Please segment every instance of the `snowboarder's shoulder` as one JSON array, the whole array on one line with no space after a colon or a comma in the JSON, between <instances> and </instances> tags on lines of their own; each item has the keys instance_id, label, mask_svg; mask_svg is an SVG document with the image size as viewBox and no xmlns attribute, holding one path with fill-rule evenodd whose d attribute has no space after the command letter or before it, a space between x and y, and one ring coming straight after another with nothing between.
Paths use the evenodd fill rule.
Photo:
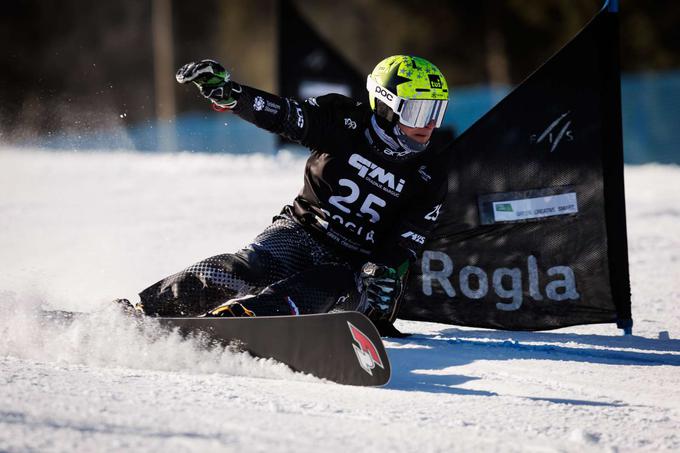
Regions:
<instances>
[{"instance_id":1,"label":"snowboarder's shoulder","mask_svg":"<svg viewBox=\"0 0 680 453\"><path fill-rule=\"evenodd\" d=\"M332 93L316 97L311 97L304 100L305 104L314 108L330 109L338 112L339 113L344 113L365 112L369 107L363 103L349 97L339 94Z\"/></svg>"},{"instance_id":2,"label":"snowboarder's shoulder","mask_svg":"<svg viewBox=\"0 0 680 453\"><path fill-rule=\"evenodd\" d=\"M434 145L430 147L417 158L409 163L417 173L424 186L429 187L439 187L446 183L450 166L451 154L450 147L442 147Z\"/></svg>"},{"instance_id":3,"label":"snowboarder's shoulder","mask_svg":"<svg viewBox=\"0 0 680 453\"><path fill-rule=\"evenodd\" d=\"M304 101L311 109L318 110L323 115L335 126L350 132L360 132L364 130L371 113L370 107L358 101L343 95L334 93L316 97L309 98Z\"/></svg>"},{"instance_id":4,"label":"snowboarder's shoulder","mask_svg":"<svg viewBox=\"0 0 680 453\"><path fill-rule=\"evenodd\" d=\"M454 156L453 136L446 133L441 134L438 130L433 137L426 151L421 156L420 164L425 166L434 175L435 173L439 179L447 174Z\"/></svg>"}]
</instances>

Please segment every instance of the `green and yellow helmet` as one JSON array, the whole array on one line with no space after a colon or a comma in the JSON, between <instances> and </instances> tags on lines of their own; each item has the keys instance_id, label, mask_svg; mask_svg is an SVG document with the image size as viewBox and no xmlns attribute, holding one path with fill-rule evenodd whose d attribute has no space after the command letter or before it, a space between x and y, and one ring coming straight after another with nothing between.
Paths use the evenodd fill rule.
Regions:
<instances>
[{"instance_id":1,"label":"green and yellow helmet","mask_svg":"<svg viewBox=\"0 0 680 453\"><path fill-rule=\"evenodd\" d=\"M448 85L443 74L435 65L420 57L400 55L395 55L387 58L379 62L367 79L367 88L371 107L377 115L384 118L390 122L399 122L410 127L425 127L434 121L435 127L440 127L446 111L449 95Z\"/></svg>"}]
</instances>

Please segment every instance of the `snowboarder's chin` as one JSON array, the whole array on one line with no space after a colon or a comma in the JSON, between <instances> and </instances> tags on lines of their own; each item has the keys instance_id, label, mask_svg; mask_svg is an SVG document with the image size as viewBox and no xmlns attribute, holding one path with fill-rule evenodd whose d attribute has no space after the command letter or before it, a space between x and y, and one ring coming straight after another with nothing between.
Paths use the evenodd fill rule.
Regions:
<instances>
[{"instance_id":1,"label":"snowboarder's chin","mask_svg":"<svg viewBox=\"0 0 680 453\"><path fill-rule=\"evenodd\" d=\"M406 136L415 141L419 143L424 144L430 140L432 133L434 129L433 125L428 126L421 128L410 127L399 123L399 127Z\"/></svg>"}]
</instances>

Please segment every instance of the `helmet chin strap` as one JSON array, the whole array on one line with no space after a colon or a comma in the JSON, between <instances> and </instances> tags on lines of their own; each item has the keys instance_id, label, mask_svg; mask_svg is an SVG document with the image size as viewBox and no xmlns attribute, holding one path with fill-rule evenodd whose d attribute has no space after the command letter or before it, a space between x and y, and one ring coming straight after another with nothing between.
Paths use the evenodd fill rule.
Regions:
<instances>
[{"instance_id":1,"label":"helmet chin strap","mask_svg":"<svg viewBox=\"0 0 680 453\"><path fill-rule=\"evenodd\" d=\"M371 118L371 133L367 130L367 137L374 148L388 157L395 160L401 160L410 158L425 150L429 144L429 141L423 144L416 141L405 135L396 123L393 127L391 133L382 128L378 123L374 114ZM375 135L386 147L382 146L374 141L372 135Z\"/></svg>"}]
</instances>

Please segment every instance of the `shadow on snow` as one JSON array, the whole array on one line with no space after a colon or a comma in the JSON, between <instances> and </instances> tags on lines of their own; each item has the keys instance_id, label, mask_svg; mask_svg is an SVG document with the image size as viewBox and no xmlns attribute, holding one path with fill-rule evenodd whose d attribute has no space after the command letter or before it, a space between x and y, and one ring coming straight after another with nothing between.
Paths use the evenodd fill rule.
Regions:
<instances>
[{"instance_id":1,"label":"shadow on snow","mask_svg":"<svg viewBox=\"0 0 680 453\"><path fill-rule=\"evenodd\" d=\"M453 328L434 334L418 334L402 339L388 339L387 346L393 372L389 388L401 390L484 396L499 396L493 392L465 389L456 387L479 378L448 373L447 369L480 360L520 360L524 359L580 362L610 365L657 366L680 366L680 354L673 353L680 351L680 340L660 340L631 336L612 337L601 335L586 335L559 333L494 331L488 330L461 330ZM530 399L561 404L599 406L619 406L623 404L569 399L530 397Z\"/></svg>"}]
</instances>

